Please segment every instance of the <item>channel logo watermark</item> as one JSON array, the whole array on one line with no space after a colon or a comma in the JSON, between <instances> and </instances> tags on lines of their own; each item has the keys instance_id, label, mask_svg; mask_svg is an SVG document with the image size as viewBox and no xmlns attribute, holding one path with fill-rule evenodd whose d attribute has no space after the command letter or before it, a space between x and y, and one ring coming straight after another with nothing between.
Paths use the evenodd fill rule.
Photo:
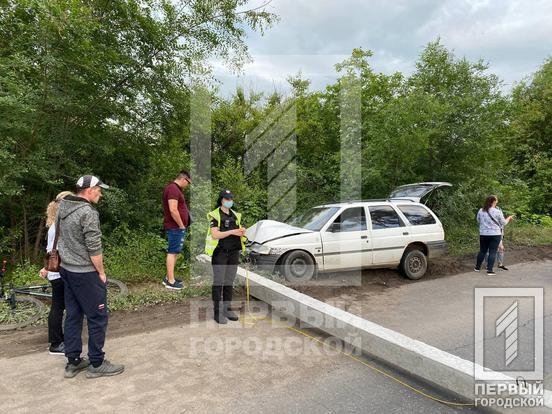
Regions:
<instances>
[{"instance_id":1,"label":"channel logo watermark","mask_svg":"<svg viewBox=\"0 0 552 414\"><path fill-rule=\"evenodd\" d=\"M475 385L475 406L508 408L529 407L544 407L544 326L543 288L518 288L475 288L475 327L474 335L475 345L474 373Z\"/></svg>"}]
</instances>

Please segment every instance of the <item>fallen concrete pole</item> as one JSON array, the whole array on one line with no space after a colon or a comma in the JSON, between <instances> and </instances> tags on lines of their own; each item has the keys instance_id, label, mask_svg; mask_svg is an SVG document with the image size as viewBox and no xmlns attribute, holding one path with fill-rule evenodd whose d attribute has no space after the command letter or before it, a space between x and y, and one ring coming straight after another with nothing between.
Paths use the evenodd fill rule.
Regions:
<instances>
[{"instance_id":1,"label":"fallen concrete pole","mask_svg":"<svg viewBox=\"0 0 552 414\"><path fill-rule=\"evenodd\" d=\"M237 273L241 283L245 284L246 276L249 280L250 295L273 306L274 310L305 322L333 336L360 347L363 351L424 379L454 392L461 396L473 400L474 396L474 367L472 363L369 321L306 295L240 267ZM358 338L362 340L351 343Z\"/></svg>"},{"instance_id":2,"label":"fallen concrete pole","mask_svg":"<svg viewBox=\"0 0 552 414\"><path fill-rule=\"evenodd\" d=\"M365 353L375 357L471 401L475 399L474 363L446 352L420 341L416 340L325 303L246 269L238 267L238 280L244 286L247 281L252 296L272 306L276 313L285 315L308 324L332 336L361 349ZM545 390L545 405L552 408L552 392ZM497 380L505 383L515 381L510 377L497 373ZM543 408L531 408L531 413L551 411ZM508 408L503 412L514 413L518 412L517 408ZM202 254L201 261L205 262L211 259ZM527 411L521 408L519 412Z\"/></svg>"}]
</instances>

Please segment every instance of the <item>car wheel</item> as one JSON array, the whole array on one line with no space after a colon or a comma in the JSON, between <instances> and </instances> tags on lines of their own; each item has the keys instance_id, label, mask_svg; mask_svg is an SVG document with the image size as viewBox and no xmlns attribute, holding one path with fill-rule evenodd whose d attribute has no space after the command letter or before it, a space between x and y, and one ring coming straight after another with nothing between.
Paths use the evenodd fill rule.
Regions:
<instances>
[{"instance_id":1,"label":"car wheel","mask_svg":"<svg viewBox=\"0 0 552 414\"><path fill-rule=\"evenodd\" d=\"M289 282L298 283L306 282L312 279L316 272L316 267L313 258L308 253L298 250L287 253L280 266L280 271Z\"/></svg>"},{"instance_id":2,"label":"car wheel","mask_svg":"<svg viewBox=\"0 0 552 414\"><path fill-rule=\"evenodd\" d=\"M425 254L421 251L417 249L412 249L405 252L401 261L401 265L400 267L402 272L406 277L410 279L415 280L419 279L423 277L427 270L427 259Z\"/></svg>"}]
</instances>

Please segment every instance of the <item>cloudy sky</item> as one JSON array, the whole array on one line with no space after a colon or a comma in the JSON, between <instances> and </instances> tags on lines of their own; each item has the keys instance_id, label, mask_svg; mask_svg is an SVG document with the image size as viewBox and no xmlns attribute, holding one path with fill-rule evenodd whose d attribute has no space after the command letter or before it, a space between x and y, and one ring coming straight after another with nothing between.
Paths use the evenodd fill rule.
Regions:
<instances>
[{"instance_id":1,"label":"cloudy sky","mask_svg":"<svg viewBox=\"0 0 552 414\"><path fill-rule=\"evenodd\" d=\"M214 69L215 76L221 83L221 93L227 95L239 85L249 90L289 92L285 77L301 71L305 77L312 80L311 89L318 89L335 80L334 64L346 58L356 46L372 50L374 54L370 61L374 70L386 73L398 72L412 73L418 55L427 43L440 37L443 44L458 56L474 60L483 59L490 64L490 70L504 80L504 90L509 91L513 83L534 72L552 52L552 0L333 0L272 0L267 9L280 16L280 21L262 36L257 33L249 33L247 41L254 62L245 66L241 75L232 74L222 65L215 62ZM252 0L251 6L263 4L266 0Z\"/></svg>"}]
</instances>

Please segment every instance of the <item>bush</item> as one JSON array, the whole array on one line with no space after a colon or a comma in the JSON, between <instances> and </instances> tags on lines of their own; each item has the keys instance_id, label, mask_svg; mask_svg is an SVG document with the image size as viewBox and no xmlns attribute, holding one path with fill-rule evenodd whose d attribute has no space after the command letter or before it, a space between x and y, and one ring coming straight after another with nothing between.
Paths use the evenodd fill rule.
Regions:
<instances>
[{"instance_id":1,"label":"bush","mask_svg":"<svg viewBox=\"0 0 552 414\"><path fill-rule=\"evenodd\" d=\"M10 273L8 268L8 274L5 281L14 287L19 286L25 286L37 284L41 284L45 283L45 279L42 279L39 275L40 266L27 261L23 263L16 266Z\"/></svg>"},{"instance_id":2,"label":"bush","mask_svg":"<svg viewBox=\"0 0 552 414\"><path fill-rule=\"evenodd\" d=\"M552 242L552 217L530 213L530 193L526 185L518 181L514 181L504 184L493 181L489 181L483 186L477 183L457 185L452 188L441 191L428 203L442 221L451 254L461 254L472 253L478 250L478 225L476 221L476 215L486 196L490 194L496 194L499 199L499 204L504 211L505 215L515 214L515 220L505 228L505 236L509 244L523 246L548 244Z\"/></svg>"},{"instance_id":3,"label":"bush","mask_svg":"<svg viewBox=\"0 0 552 414\"><path fill-rule=\"evenodd\" d=\"M513 224L508 225L505 230L505 241L506 245L523 246L531 246L548 245L552 244L552 226L538 224L516 223L514 220ZM543 216L549 219L551 217Z\"/></svg>"},{"instance_id":4,"label":"bush","mask_svg":"<svg viewBox=\"0 0 552 414\"><path fill-rule=\"evenodd\" d=\"M104 257L106 269L108 276L127 282L158 281L159 283L165 274L166 248L166 241L161 235L141 230L131 230L125 225L121 225L110 234L105 240ZM176 272L183 276L187 279L187 261L180 258L177 264Z\"/></svg>"}]
</instances>

